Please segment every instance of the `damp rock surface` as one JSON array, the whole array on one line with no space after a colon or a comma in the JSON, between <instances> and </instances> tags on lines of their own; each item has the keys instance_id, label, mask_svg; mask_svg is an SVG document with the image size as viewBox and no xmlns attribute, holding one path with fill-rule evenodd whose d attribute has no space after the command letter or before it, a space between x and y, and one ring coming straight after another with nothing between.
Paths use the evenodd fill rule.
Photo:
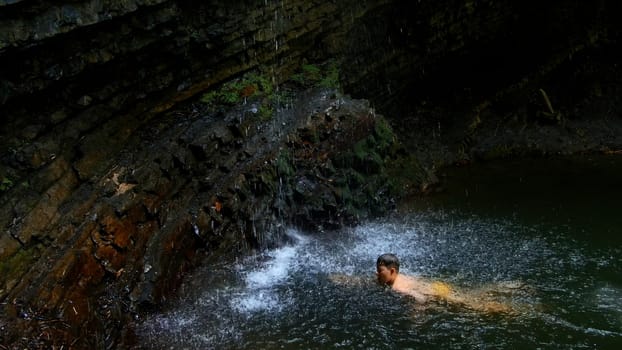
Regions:
<instances>
[{"instance_id":1,"label":"damp rock surface","mask_svg":"<svg viewBox=\"0 0 622 350\"><path fill-rule=\"evenodd\" d=\"M384 118L376 114L366 101L352 99L329 89L299 92L289 108L280 109L269 119L248 111L249 105L237 105L222 113L213 114L199 103L163 115L128 139L128 145L120 149L105 172L98 176L85 167L83 172L91 174L88 181L79 182L80 174L75 165L58 178L57 201L38 201L28 215L45 219L40 221L20 217L10 228L11 238L22 246L5 245L2 277L3 343L32 347L69 344L94 345L113 344L124 331L124 324L131 318L158 306L173 294L184 273L200 260L234 256L281 244L285 224L321 230L338 228L390 210L394 191L386 170L386 163L402 149Z\"/></svg>"}]
</instances>

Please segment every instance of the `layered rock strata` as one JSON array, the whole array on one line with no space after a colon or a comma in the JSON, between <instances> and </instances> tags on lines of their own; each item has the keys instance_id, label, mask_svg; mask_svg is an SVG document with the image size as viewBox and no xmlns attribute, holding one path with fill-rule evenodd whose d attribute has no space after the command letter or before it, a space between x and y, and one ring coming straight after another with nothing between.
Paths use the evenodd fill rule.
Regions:
<instances>
[{"instance_id":1,"label":"layered rock strata","mask_svg":"<svg viewBox=\"0 0 622 350\"><path fill-rule=\"evenodd\" d=\"M271 119L260 116L251 105L239 106L224 114L209 114L197 106L164 115L128 139L128 145L120 150L103 176L81 184L73 179L70 186L59 186L57 191L64 201L45 200L36 204L42 219L25 221L31 225L36 222L47 229L15 231L23 234L12 238L24 242L18 253L9 256L2 264L3 343L29 347L73 345L106 346L118 341L126 322L142 311L159 306L167 298L172 296L185 270L201 259L217 259L280 244L284 228L289 225L316 230L330 229L353 223L363 216L382 213L391 208L392 188L385 166L402 151L386 121L364 102L336 96L334 91L307 93L292 103L295 107L281 110Z\"/></svg>"}]
</instances>

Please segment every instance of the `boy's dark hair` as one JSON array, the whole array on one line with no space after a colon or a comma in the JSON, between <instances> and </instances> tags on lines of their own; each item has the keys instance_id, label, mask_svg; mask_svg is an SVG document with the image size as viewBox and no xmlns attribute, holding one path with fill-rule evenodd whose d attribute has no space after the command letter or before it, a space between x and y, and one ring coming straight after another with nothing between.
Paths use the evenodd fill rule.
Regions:
<instances>
[{"instance_id":1,"label":"boy's dark hair","mask_svg":"<svg viewBox=\"0 0 622 350\"><path fill-rule=\"evenodd\" d=\"M395 254L390 253L386 253L381 255L380 255L377 260L377 267L380 266L385 266L388 268L395 268L396 272L399 272L399 264L400 266L399 260Z\"/></svg>"}]
</instances>

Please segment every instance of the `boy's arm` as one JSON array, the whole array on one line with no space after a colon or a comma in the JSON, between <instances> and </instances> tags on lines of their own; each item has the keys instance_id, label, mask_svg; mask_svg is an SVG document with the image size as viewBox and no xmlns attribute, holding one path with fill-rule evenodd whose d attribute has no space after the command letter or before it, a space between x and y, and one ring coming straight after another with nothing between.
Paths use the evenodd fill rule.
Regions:
<instances>
[{"instance_id":1,"label":"boy's arm","mask_svg":"<svg viewBox=\"0 0 622 350\"><path fill-rule=\"evenodd\" d=\"M428 297L427 297L422 293L415 290L410 290L405 293L406 294L414 298L417 303L423 304L427 302L428 301Z\"/></svg>"}]
</instances>

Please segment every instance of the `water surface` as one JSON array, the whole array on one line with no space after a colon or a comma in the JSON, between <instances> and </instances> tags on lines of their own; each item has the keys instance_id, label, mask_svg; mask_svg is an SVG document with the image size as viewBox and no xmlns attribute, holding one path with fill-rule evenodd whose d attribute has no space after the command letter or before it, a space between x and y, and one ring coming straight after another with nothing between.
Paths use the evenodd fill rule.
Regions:
<instances>
[{"instance_id":1,"label":"water surface","mask_svg":"<svg viewBox=\"0 0 622 350\"><path fill-rule=\"evenodd\" d=\"M463 348L618 349L622 344L622 248L620 242L619 200L622 190L616 180L622 177L620 162L613 158L510 162L466 168L447 173L450 185L445 193L410 203L393 216L336 232L300 232L291 228L292 244L239 261L223 261L195 272L182 287L179 300L171 303L166 310L141 321L138 330L141 348L150 349L378 349ZM519 282L529 287L505 300L521 310L517 315L486 314L450 305L434 304L423 306L372 283L376 257L385 251L400 255L403 273L443 280L465 289L508 281ZM354 282L343 284L331 282L330 276L335 274L351 275Z\"/></svg>"}]
</instances>

